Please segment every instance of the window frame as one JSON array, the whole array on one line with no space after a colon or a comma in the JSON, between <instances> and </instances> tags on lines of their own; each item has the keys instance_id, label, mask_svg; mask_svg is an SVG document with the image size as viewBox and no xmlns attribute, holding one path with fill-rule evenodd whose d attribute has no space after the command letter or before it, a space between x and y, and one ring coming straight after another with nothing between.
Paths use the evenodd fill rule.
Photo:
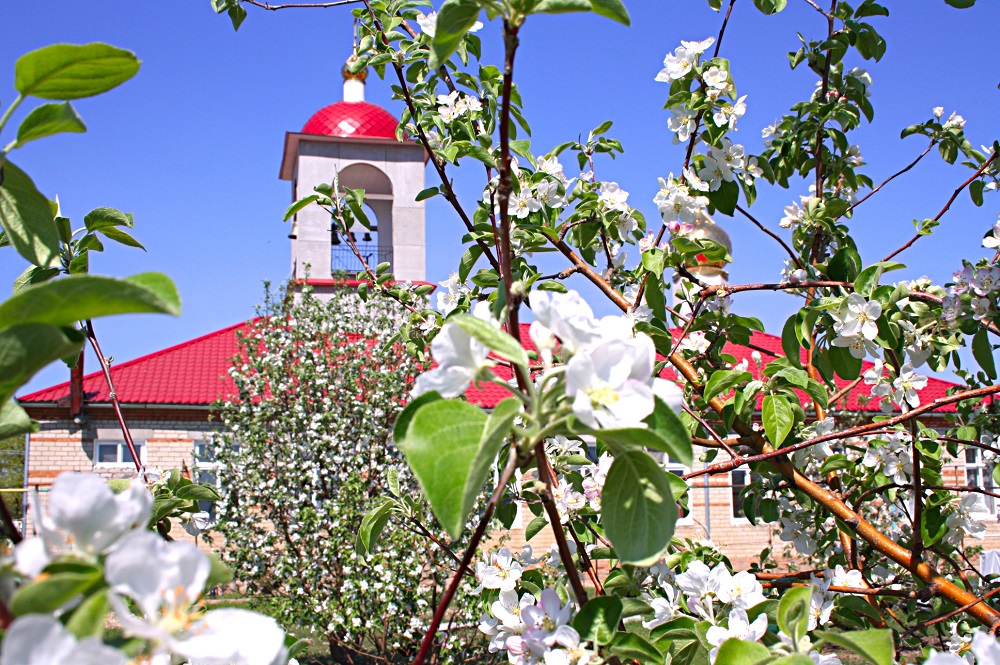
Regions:
<instances>
[{"instance_id":1,"label":"window frame","mask_svg":"<svg viewBox=\"0 0 1000 665\"><path fill-rule=\"evenodd\" d=\"M219 477L219 472L223 465L214 459L202 459L210 457L209 452L210 441L204 440L194 440L192 444L192 469L195 483L206 485L210 484L221 496L222 492L221 481ZM208 514L210 521L214 523L216 519L218 502L198 501L198 506L200 510ZM207 482L202 479L203 474L210 476L211 480Z\"/></svg>"},{"instance_id":2,"label":"window frame","mask_svg":"<svg viewBox=\"0 0 1000 665\"><path fill-rule=\"evenodd\" d=\"M738 494L736 491L737 485L734 479L734 474L739 473L744 475L744 481L740 488L739 495L753 481L753 475L749 468L737 468L731 469L728 475L729 483L728 490L730 505L730 510L729 515L731 524L749 524L749 519L744 514L736 515ZM742 502L740 502L738 507L742 513Z\"/></svg>"},{"instance_id":3,"label":"window frame","mask_svg":"<svg viewBox=\"0 0 1000 665\"><path fill-rule=\"evenodd\" d=\"M126 455L130 455L128 447L125 441L100 440L93 441L93 453L92 458L94 468L113 468L134 467L134 461L126 460ZM109 462L101 461L101 447L109 447L115 445L117 453L116 455L117 461L113 462ZM139 455L139 462L145 466L147 457L147 442L143 441L134 441L133 443Z\"/></svg>"},{"instance_id":4,"label":"window frame","mask_svg":"<svg viewBox=\"0 0 1000 665\"><path fill-rule=\"evenodd\" d=\"M973 446L965 446L962 457L959 461L961 463L966 485L976 487L997 493L998 489L994 483L992 474L983 459L982 450ZM972 513L971 516L980 519L995 518L1000 512L1000 504L995 497L983 493L982 497L988 509L984 512ZM970 479L970 469L975 470L978 480ZM975 460L970 463L969 458L970 453L974 454Z\"/></svg>"},{"instance_id":5,"label":"window frame","mask_svg":"<svg viewBox=\"0 0 1000 665\"><path fill-rule=\"evenodd\" d=\"M681 476L691 472L691 468L679 462L673 460L668 454L661 452L650 451L650 453L659 464L666 472ZM688 510L686 515L679 515L677 520L676 525L681 526L691 526L695 525L693 505L693 491L697 488L689 485L687 493L688 497Z\"/></svg>"}]
</instances>

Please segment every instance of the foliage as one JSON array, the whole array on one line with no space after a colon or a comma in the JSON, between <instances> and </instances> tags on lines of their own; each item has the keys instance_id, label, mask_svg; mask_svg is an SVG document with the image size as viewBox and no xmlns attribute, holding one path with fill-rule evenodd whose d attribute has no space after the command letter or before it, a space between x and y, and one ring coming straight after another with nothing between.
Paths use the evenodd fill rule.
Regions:
<instances>
[{"instance_id":1,"label":"foliage","mask_svg":"<svg viewBox=\"0 0 1000 665\"><path fill-rule=\"evenodd\" d=\"M602 158L623 153L607 121L579 139L535 150L515 78L521 29L537 14L588 11L628 24L625 7L614 0L550 2L449 0L427 15L413 2L374 0L353 12L360 25L354 70L367 66L388 79L406 107L396 135L417 137L441 180L417 198L444 197L462 221L465 252L433 311L413 305L412 290L394 286L390 267L364 270L373 282L358 291L363 299L386 297L404 303L410 314L398 337L418 356L438 363L416 379L411 401L396 423L396 438L439 521L455 535L467 518L476 524L460 577L496 518L509 527L515 500L534 512L528 535L552 525L559 551L537 560L531 553L491 552L475 565L491 647L517 663L580 663L617 658L662 663L838 662L822 645L833 644L873 663L889 663L898 647L916 649L956 607L991 630L1000 625L1000 613L977 597L993 587L964 562L963 539L983 536L981 488L956 485L943 463L973 450L992 468L998 422L991 397L997 392L994 342L1000 292L1000 223L982 240L990 255L958 265L952 281L938 286L925 279L891 282L901 253L933 233L957 196L967 189L975 206L1000 187L996 141L975 149L961 116L936 107L925 122L901 130L902 138L924 135L930 146L909 166L877 185L850 135L874 118L872 73L889 46L879 31L890 10L872 0L814 5L816 24L805 26L787 62L816 76L816 89L763 131L765 150L753 156L733 138L747 107L721 46L734 1L708 0L711 10L727 10L717 37L683 43L666 56L661 74L673 141L686 147L684 161L658 183L659 224L635 211L623 186L597 177ZM773 570L734 571L715 549L671 537L690 480L743 467L755 472L743 504L749 520L781 525L781 540L823 564L807 576ZM935 216L914 222L915 235L882 260L865 266L851 231L864 201L935 148L945 162L963 169L955 194ZM721 285L710 276L733 259L712 231L710 216L744 215L788 253L784 269L753 284ZM802 299L780 334L784 356L737 363L722 343L750 344L762 322L733 312L733 301L749 291L769 291ZM320 204L343 230L352 227L362 192L323 186L288 210ZM771 225L748 213L761 186L810 188ZM511 410L485 417L459 398L472 382L489 383L510 393ZM470 162L486 168L482 198L468 211L451 189L454 169ZM881 413L855 422L839 413L847 382L868 386ZM920 395L929 380L922 367L954 370L968 384L933 402ZM588 281L623 314L599 319L567 279ZM486 20L503 33L503 61L485 63L479 29ZM498 473L492 496L481 513L469 503L467 489L481 482L490 461ZM652 453L702 465L681 478L667 473ZM546 277L535 258L545 249L565 258L568 269ZM969 624L951 622L953 651L966 650L971 638ZM972 650L983 664L997 643L978 633ZM923 417L951 404L945 427L931 429ZM378 525L392 499L375 498L368 522ZM764 15L784 11L784 1L754 1ZM518 321L526 303L536 319L526 336ZM434 652L435 621L415 662ZM443 616L459 585L447 587L436 614ZM575 179L565 175L563 157L586 171ZM962 367L961 349L970 348L979 370ZM609 559L610 572L597 571L594 558ZM519 352L529 335L535 351Z\"/></svg>"},{"instance_id":2,"label":"foliage","mask_svg":"<svg viewBox=\"0 0 1000 665\"><path fill-rule=\"evenodd\" d=\"M4 462L0 466L0 488L22 488L24 483L24 437L11 437L0 441L0 458ZM12 516L17 520L22 513L23 496L19 494L3 493L2 498Z\"/></svg>"},{"instance_id":3,"label":"foliage","mask_svg":"<svg viewBox=\"0 0 1000 665\"><path fill-rule=\"evenodd\" d=\"M231 400L217 405L223 432L212 445L224 494L216 529L225 540L224 556L248 594L273 597L286 624L312 626L329 640L332 653L359 662L406 662L422 634L423 614L433 599L445 564L445 552L436 543L426 544L415 532L424 516L420 508L412 521L401 515L380 515L377 528L383 534L379 546L370 551L354 548L357 535L374 527L361 521L370 502L387 493L389 473L398 498L415 506L415 486L391 440L391 424L419 367L399 345L385 344L398 324L399 310L379 303L364 304L351 290L339 291L325 303L307 288L296 294L289 288L267 292L257 315L240 339L240 352L230 373L237 391ZM442 657L456 663L465 644L458 638Z\"/></svg>"},{"instance_id":4,"label":"foliage","mask_svg":"<svg viewBox=\"0 0 1000 665\"><path fill-rule=\"evenodd\" d=\"M5 509L1 521L5 536L14 546L12 557L5 546L0 562L0 664L96 662L124 665L130 658L142 661L263 662L281 665L296 651L274 620L245 610L202 611L201 594L228 579L228 572L193 544L174 542L169 536L170 518L190 522L200 500L218 500L214 489L193 483L176 471L161 475L144 470L132 449L137 475L133 480L108 483L93 474L63 473L54 480L44 507L36 493L31 519L38 536L24 539ZM0 131L29 96L63 102L39 105L22 120L16 138L0 151L0 247L11 245L30 265L14 283L14 296L0 303L0 435L6 453L15 453L23 435L39 429L12 397L43 366L60 359L74 367L86 339L90 341L106 374L112 401L118 407L106 360L100 350L91 319L114 314L148 312L178 314L181 306L174 284L163 274L147 273L120 280L89 275L89 252L104 250L100 236L133 247L143 247L124 229L133 227L132 216L110 208L99 208L86 215L83 227L75 231L58 206L38 191L30 177L9 161L9 153L34 140L62 132L83 132L85 127L69 100L98 95L133 77L140 65L133 53L104 44L72 45L58 44L23 55L15 65L16 98L0 115ZM104 634L112 608L127 640ZM5 460L3 472L23 471L23 452L17 465ZM118 410L119 422L131 448L127 425Z\"/></svg>"}]
</instances>

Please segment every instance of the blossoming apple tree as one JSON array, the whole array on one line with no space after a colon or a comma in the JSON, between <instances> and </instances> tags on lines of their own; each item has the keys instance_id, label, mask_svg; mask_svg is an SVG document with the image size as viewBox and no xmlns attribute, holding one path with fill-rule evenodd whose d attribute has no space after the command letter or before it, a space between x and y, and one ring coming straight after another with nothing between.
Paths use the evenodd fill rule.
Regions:
<instances>
[{"instance_id":1,"label":"blossoming apple tree","mask_svg":"<svg viewBox=\"0 0 1000 665\"><path fill-rule=\"evenodd\" d=\"M223 557L248 595L268 597L287 626L307 626L328 639L333 656L344 662L403 662L416 650L423 635L422 615L433 602L448 571L449 552L436 543L433 533L424 526L430 519L403 458L391 443L391 427L418 370L416 360L400 345L385 344L399 323L401 308L392 301L362 303L351 290L340 290L324 303L307 288L297 291L291 283L288 289L268 290L256 317L241 337L240 353L229 373L237 389L233 397L217 406L222 429L211 447L224 493L214 529L224 544ZM473 626L453 633L438 662L460 663L470 643L483 642ZM391 508L387 494L407 505L392 528L385 528ZM358 533L380 533L378 550L367 552ZM380 505L370 519L365 514L376 500Z\"/></svg>"},{"instance_id":2,"label":"blossoming apple tree","mask_svg":"<svg viewBox=\"0 0 1000 665\"><path fill-rule=\"evenodd\" d=\"M875 183L851 134L873 118L873 74L888 45L877 28L890 11L876 2L806 2L816 11L789 63L816 75L816 89L768 128L763 153L750 155L737 138L749 100L734 80L723 46L737 0L708 0L721 19L718 34L682 42L667 54L660 75L674 141L686 147L684 160L659 179L658 220L648 220L630 204L626 186L598 178L601 157L623 152L606 122L582 139L536 148L515 82L521 28L537 14L590 12L628 25L629 12L619 0L447 0L434 11L423 2L363 0L354 69L370 67L389 80L406 109L397 133L422 142L440 181L417 198L442 197L456 211L466 249L436 311L414 307L397 340L435 365L420 375L393 432L442 528L457 539L471 519L472 540L436 609L415 663L433 653L455 593L480 593L483 603L482 629L513 663L837 663L832 646L879 665L913 657L934 636L936 648L993 663L1000 613L989 600L996 591L963 550L965 537L981 537L982 487L955 484L942 473L945 462L975 448L991 463L996 453L995 364L999 225L983 240L988 255L962 263L949 283L890 280L913 243L928 243L956 198L968 192L977 206L998 186L997 142L978 148L965 136L965 119L938 108L901 136L923 135L928 148L884 182ZM802 571L735 571L713 547L672 538L690 479L747 467L755 472L743 506L750 520L781 525L781 538L820 566ZM960 164L954 194L883 260L864 265L851 232L857 208L936 149L948 164ZM688 269L699 260L730 261L726 248L692 232L707 215L744 217L787 254L785 266L757 283L720 286L704 282ZM803 304L780 331L784 356L751 367L724 353L723 341L749 345L761 321L734 313L733 302L752 290L796 296ZM513 502L524 502L555 533L555 552L538 558L530 548L479 553L477 547L495 525L511 526ZM330 186L291 206L322 205L344 232L360 221L362 192ZM763 185L802 190L780 220L761 220L750 210ZM864 384L884 414L854 422L836 413L846 393ZM481 199L469 209L458 200L451 180L456 168L473 164L485 175ZM366 266L362 297L412 298L382 266ZM510 395L488 414L460 398L470 383L493 383ZM954 370L967 384L932 402L920 398L929 371ZM621 315L598 318L570 281L587 280ZM695 443L704 449L701 468L682 477L667 473L658 460L663 453L690 466ZM567 261L564 271L545 275L535 261L540 250L555 251ZM503 62L482 63L482 34L502 38ZM946 428L931 429L921 417L953 404ZM247 15L240 0L216 0L237 26ZM484 510L473 512L474 498L485 482L493 490ZM753 0L765 15L783 11L785 0ZM959 351L970 347L979 369L963 368ZM952 662L958 655L927 652L932 663ZM520 321L525 307L535 318L525 336ZM462 586L468 570L476 570L479 587ZM946 0L955 7L971 7L974 0ZM681 277L672 298L669 271ZM569 178L567 161L585 172Z\"/></svg>"}]
</instances>

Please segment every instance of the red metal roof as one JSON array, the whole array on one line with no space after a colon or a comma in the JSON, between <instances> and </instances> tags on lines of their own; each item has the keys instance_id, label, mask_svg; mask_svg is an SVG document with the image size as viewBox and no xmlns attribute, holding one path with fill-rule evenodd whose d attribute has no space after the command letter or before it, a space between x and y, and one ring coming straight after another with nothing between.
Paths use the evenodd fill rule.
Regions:
<instances>
[{"instance_id":1,"label":"red metal roof","mask_svg":"<svg viewBox=\"0 0 1000 665\"><path fill-rule=\"evenodd\" d=\"M111 372L121 402L126 403L206 406L219 399L234 393L235 387L228 375L232 358L238 354L237 332L245 330L252 321L234 325L130 361L113 365ZM465 396L472 402L486 407L493 407L510 394L493 383L470 387ZM69 401L69 383L65 382L21 397L20 401L27 405ZM846 404L835 410L878 411L878 406L868 400L871 388L862 382L850 392ZM96 372L84 376L85 399L89 402L108 402L108 391L102 373ZM780 337L763 333L754 333L750 344L761 349L764 363L782 354ZM920 392L921 402L926 403L945 396L947 390L956 384L930 377L926 388ZM723 349L737 358L738 362L746 358L755 377L758 373L751 360L752 348L727 343ZM530 340L527 323L521 326L521 336L526 349L535 350ZM500 366L495 372L505 380L511 377L510 369ZM842 388L850 382L837 378L837 385ZM663 372L664 378L675 378L670 369ZM947 405L939 411L954 411L954 405ZM873 366L866 361L864 370Z\"/></svg>"},{"instance_id":2,"label":"red metal roof","mask_svg":"<svg viewBox=\"0 0 1000 665\"><path fill-rule=\"evenodd\" d=\"M302 133L309 134L346 137L358 137L395 138L398 121L394 116L380 106L366 102L351 102L339 101L317 111L307 122L302 129Z\"/></svg>"},{"instance_id":3,"label":"red metal roof","mask_svg":"<svg viewBox=\"0 0 1000 665\"><path fill-rule=\"evenodd\" d=\"M113 364L110 371L121 403L188 405L207 405L234 392L235 387L228 375L232 358L238 354L237 331L245 330L251 322L243 322L127 362ZM83 382L85 401L109 403L108 389L101 371L85 375ZM22 396L19 400L25 404L69 400L69 381Z\"/></svg>"}]
</instances>

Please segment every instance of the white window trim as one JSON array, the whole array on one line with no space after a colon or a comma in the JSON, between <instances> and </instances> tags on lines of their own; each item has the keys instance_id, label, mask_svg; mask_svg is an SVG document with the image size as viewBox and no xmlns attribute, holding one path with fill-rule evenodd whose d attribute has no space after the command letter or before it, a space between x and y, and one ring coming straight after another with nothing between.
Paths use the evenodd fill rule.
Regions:
<instances>
[{"instance_id":1,"label":"white window trim","mask_svg":"<svg viewBox=\"0 0 1000 665\"><path fill-rule=\"evenodd\" d=\"M676 525L685 526L692 526L696 524L694 517L693 498L693 493L697 488L689 484L687 492L688 498L688 512L686 516L679 516ZM663 463L662 459L658 459L661 465L667 473L671 473L675 470L680 472L680 476L691 472L691 468L678 463Z\"/></svg>"},{"instance_id":2,"label":"white window trim","mask_svg":"<svg viewBox=\"0 0 1000 665\"><path fill-rule=\"evenodd\" d=\"M123 452L129 451L125 441L95 440L93 444L93 463L95 468L125 468L134 467L134 462L130 461L123 461ZM99 461L100 457L99 451L101 446L116 446L118 453L118 461L114 462L103 462ZM141 464L145 465L147 456L147 442L143 441L134 441L133 443L138 450Z\"/></svg>"},{"instance_id":3,"label":"white window trim","mask_svg":"<svg viewBox=\"0 0 1000 665\"><path fill-rule=\"evenodd\" d=\"M964 450L960 459L958 460L962 467L962 470L966 485L977 485L969 479L969 467L978 468L984 486L988 474L992 481L992 476L986 464L984 463L980 449L970 447L976 454L976 463L970 463L965 457ZM1000 500L986 495L982 495L984 502L988 505L992 501L994 510L976 513L971 513L971 517L982 521L995 519L1000 513ZM995 487L989 488L983 487L983 489L990 489L995 492L999 489Z\"/></svg>"},{"instance_id":4,"label":"white window trim","mask_svg":"<svg viewBox=\"0 0 1000 665\"><path fill-rule=\"evenodd\" d=\"M745 515L741 517L735 516L736 508L733 490L735 486L733 482L733 472L743 472L750 475L749 469L731 469L728 475L728 486L726 487L729 498L730 508L729 512L730 524L737 525L750 524L750 520Z\"/></svg>"}]
</instances>

